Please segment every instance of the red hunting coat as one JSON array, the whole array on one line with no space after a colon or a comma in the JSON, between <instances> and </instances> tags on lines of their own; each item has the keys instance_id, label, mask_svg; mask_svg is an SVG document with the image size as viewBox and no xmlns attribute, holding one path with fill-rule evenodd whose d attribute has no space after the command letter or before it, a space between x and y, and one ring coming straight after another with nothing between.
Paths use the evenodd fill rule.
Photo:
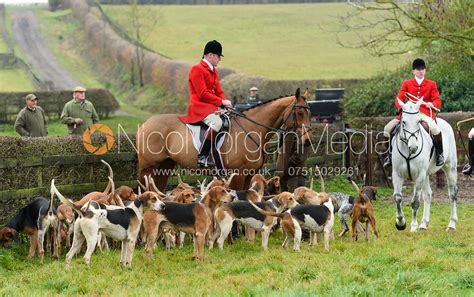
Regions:
<instances>
[{"instance_id":1,"label":"red hunting coat","mask_svg":"<svg viewBox=\"0 0 474 297\"><path fill-rule=\"evenodd\" d=\"M220 86L219 81L218 72L215 67L213 72L205 61L201 60L200 63L192 67L189 74L189 78L190 102L187 115L179 117L180 120L186 123L196 123L202 120L210 114L217 111L218 107L222 105L222 101L226 98Z\"/></svg>"},{"instance_id":2,"label":"red hunting coat","mask_svg":"<svg viewBox=\"0 0 474 297\"><path fill-rule=\"evenodd\" d=\"M406 102L405 91L415 96L419 97L423 97L423 102L431 102L438 110L441 106L441 99L435 82L431 80L425 78L419 86L415 78L404 81L396 99L395 100L395 104L398 110L402 109L397 100L399 98L402 102ZM420 107L420 111L429 116L430 116L435 120L436 114L434 110L431 112L429 108L423 104ZM400 114L395 118L400 119Z\"/></svg>"}]
</instances>

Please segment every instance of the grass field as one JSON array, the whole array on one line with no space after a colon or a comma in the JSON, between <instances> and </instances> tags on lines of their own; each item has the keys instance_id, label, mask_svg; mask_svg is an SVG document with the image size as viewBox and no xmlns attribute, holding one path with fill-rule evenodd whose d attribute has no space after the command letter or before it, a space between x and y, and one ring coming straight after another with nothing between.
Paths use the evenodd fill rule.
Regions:
<instances>
[{"instance_id":1,"label":"grass field","mask_svg":"<svg viewBox=\"0 0 474 297\"><path fill-rule=\"evenodd\" d=\"M8 49L2 37L0 37L0 53L7 53L8 51ZM2 28L1 30L0 28L0 34L1 32Z\"/></svg>"},{"instance_id":2,"label":"grass field","mask_svg":"<svg viewBox=\"0 0 474 297\"><path fill-rule=\"evenodd\" d=\"M384 189L375 206L377 223L381 237L375 241L360 241L352 244L349 236L330 242L330 252L323 251L321 240L313 250L308 250L308 242L302 242L302 250L298 253L283 250L280 245L283 239L280 231L270 237L269 251L265 252L260 249L260 238L254 244L241 240L230 246L226 244L223 251L206 249L204 263L191 261L192 246L188 238L184 248L165 251L161 244L156 248L153 259L146 259L142 246L136 250L132 269L124 269L119 264L120 251L96 252L92 257L90 270L86 268L81 257L74 258L70 272L64 269L64 252L60 261L53 260L48 256L42 266L36 259L28 260L26 244L9 250L0 249L0 295L51 295L55 294L82 295L160 295L179 296L184 295L309 296L321 295L332 296L379 296L383 294L409 296L472 296L474 285L474 254L473 243L474 225L469 223L474 215L473 204L460 203L458 210L459 218L458 229L450 234L444 231L449 219L449 205L445 203L432 203L431 222L428 231L415 233L397 231L394 226L395 208L390 198L380 199L383 195L389 195L391 189ZM328 190L342 190L338 183L328 182ZM410 216L411 208L405 205L405 215ZM340 232L340 225L336 219L335 232Z\"/></svg>"},{"instance_id":3,"label":"grass field","mask_svg":"<svg viewBox=\"0 0 474 297\"><path fill-rule=\"evenodd\" d=\"M19 69L0 69L0 92L5 92L26 91L30 91L35 89L31 81L27 75L23 70Z\"/></svg>"},{"instance_id":4,"label":"grass field","mask_svg":"<svg viewBox=\"0 0 474 297\"><path fill-rule=\"evenodd\" d=\"M408 56L379 58L370 56L362 50L343 48L337 44L337 32L342 30L338 17L355 8L344 3L329 4L233 5L189 6L139 6L142 25L142 36L150 35L144 43L147 47L174 59L196 62L201 58L202 49L208 40L217 39L223 44L223 55L222 66L229 67L241 73L262 76L274 79L329 79L366 78L384 70L399 66ZM105 11L113 20L130 33L133 29L130 16L130 6L103 6ZM358 37L354 32L340 34L341 40L355 42ZM159 19L154 28L150 28L154 18Z\"/></svg>"}]
</instances>

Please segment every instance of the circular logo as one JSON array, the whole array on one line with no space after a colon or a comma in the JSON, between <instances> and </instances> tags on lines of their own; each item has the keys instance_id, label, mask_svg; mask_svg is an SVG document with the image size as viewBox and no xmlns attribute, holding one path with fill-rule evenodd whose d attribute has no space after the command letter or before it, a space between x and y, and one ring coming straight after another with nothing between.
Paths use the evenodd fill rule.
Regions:
<instances>
[{"instance_id":1,"label":"circular logo","mask_svg":"<svg viewBox=\"0 0 474 297\"><path fill-rule=\"evenodd\" d=\"M95 155L102 155L108 152L113 146L115 141L112 130L107 125L101 124L95 124L88 126L82 136L83 144L86 150L91 153ZM95 132L99 132L105 134L106 138L104 143L99 143L100 146L97 146L97 144L93 144L91 140L91 135L95 133Z\"/></svg>"}]
</instances>

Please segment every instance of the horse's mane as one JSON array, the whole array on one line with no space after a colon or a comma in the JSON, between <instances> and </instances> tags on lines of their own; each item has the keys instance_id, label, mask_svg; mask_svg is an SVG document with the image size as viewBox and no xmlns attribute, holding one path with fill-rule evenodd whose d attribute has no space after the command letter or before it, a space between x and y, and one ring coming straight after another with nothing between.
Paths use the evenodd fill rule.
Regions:
<instances>
[{"instance_id":1,"label":"horse's mane","mask_svg":"<svg viewBox=\"0 0 474 297\"><path fill-rule=\"evenodd\" d=\"M288 95L284 96L281 96L268 100L262 102L249 107L243 110L243 112L245 112L250 110L261 106L271 102L275 101L279 99L285 98L293 96L294 95Z\"/></svg>"}]
</instances>

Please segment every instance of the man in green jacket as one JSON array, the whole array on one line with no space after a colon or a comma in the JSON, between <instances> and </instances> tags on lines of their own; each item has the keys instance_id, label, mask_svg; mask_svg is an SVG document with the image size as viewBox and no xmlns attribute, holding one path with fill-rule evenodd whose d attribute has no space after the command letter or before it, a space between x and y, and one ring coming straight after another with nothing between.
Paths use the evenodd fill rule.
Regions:
<instances>
[{"instance_id":1,"label":"man in green jacket","mask_svg":"<svg viewBox=\"0 0 474 297\"><path fill-rule=\"evenodd\" d=\"M245 103L253 105L257 104L262 102L262 100L259 96L258 93L258 89L257 87L253 87L248 91L250 91L250 95L246 97L246 101Z\"/></svg>"},{"instance_id":2,"label":"man in green jacket","mask_svg":"<svg viewBox=\"0 0 474 297\"><path fill-rule=\"evenodd\" d=\"M26 107L21 110L18 114L14 125L15 129L21 136L30 137L38 137L47 136L47 118L43 109L39 106L37 106L37 97L33 94L28 94L26 97Z\"/></svg>"},{"instance_id":3,"label":"man in green jacket","mask_svg":"<svg viewBox=\"0 0 474 297\"><path fill-rule=\"evenodd\" d=\"M76 87L73 91L73 99L65 104L61 116L61 123L66 124L68 127L69 134L78 135L82 135L88 126L95 123L99 122L99 118L97 113L93 105L89 100L85 100L85 95L86 89L82 87Z\"/></svg>"}]
</instances>

